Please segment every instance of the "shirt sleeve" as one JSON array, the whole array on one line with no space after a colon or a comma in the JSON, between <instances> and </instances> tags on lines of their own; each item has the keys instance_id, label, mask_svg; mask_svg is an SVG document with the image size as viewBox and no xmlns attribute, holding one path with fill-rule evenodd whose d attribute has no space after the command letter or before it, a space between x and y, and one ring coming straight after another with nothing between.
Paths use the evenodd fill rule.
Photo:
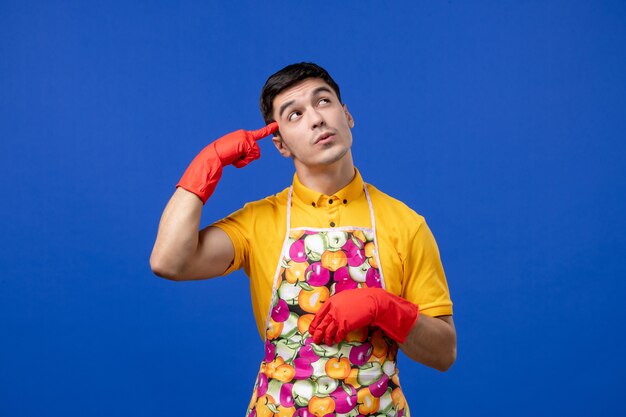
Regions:
<instances>
[{"instance_id":1,"label":"shirt sleeve","mask_svg":"<svg viewBox=\"0 0 626 417\"><path fill-rule=\"evenodd\" d=\"M232 242L235 252L233 261L227 269L222 275L226 275L243 267L247 268L249 257L249 244L250 226L252 222L252 213L247 203L243 208L212 224L211 226L220 228L227 234Z\"/></svg>"},{"instance_id":2,"label":"shirt sleeve","mask_svg":"<svg viewBox=\"0 0 626 417\"><path fill-rule=\"evenodd\" d=\"M402 293L404 298L418 305L421 313L433 317L445 315L452 315L452 304L447 283L438 248L434 236L425 221L420 217L421 221L410 244L410 250L406 253L404 261L404 274L402 288Z\"/></svg>"}]
</instances>

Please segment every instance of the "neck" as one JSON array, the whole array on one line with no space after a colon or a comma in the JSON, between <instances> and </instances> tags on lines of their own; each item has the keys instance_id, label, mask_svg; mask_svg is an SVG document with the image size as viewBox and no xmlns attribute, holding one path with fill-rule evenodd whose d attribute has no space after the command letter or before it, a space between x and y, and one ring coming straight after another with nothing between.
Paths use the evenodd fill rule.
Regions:
<instances>
[{"instance_id":1,"label":"neck","mask_svg":"<svg viewBox=\"0 0 626 417\"><path fill-rule=\"evenodd\" d=\"M332 195L346 186L351 182L355 175L355 169L351 154L344 158L330 165L316 166L306 166L296 163L296 171L299 181L306 187L317 192L327 195Z\"/></svg>"}]
</instances>

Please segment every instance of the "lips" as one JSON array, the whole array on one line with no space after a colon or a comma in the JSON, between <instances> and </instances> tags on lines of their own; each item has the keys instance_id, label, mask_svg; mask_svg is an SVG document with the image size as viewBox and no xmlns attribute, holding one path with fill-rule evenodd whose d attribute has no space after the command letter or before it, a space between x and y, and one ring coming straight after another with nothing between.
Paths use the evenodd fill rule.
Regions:
<instances>
[{"instance_id":1,"label":"lips","mask_svg":"<svg viewBox=\"0 0 626 417\"><path fill-rule=\"evenodd\" d=\"M314 143L316 144L319 142L329 138L330 137L335 135L335 133L333 132L326 132L317 137L317 138Z\"/></svg>"}]
</instances>

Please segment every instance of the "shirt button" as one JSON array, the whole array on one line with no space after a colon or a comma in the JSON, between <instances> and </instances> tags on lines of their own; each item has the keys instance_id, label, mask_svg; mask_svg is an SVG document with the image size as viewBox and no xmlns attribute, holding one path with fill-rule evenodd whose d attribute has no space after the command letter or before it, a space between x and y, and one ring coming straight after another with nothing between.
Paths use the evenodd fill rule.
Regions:
<instances>
[{"instance_id":1,"label":"shirt button","mask_svg":"<svg viewBox=\"0 0 626 417\"><path fill-rule=\"evenodd\" d=\"M333 201L331 198L329 201L329 204L332 204L333 202Z\"/></svg>"},{"instance_id":2,"label":"shirt button","mask_svg":"<svg viewBox=\"0 0 626 417\"><path fill-rule=\"evenodd\" d=\"M333 227L335 227L335 223L334 222L330 222L330 226Z\"/></svg>"}]
</instances>

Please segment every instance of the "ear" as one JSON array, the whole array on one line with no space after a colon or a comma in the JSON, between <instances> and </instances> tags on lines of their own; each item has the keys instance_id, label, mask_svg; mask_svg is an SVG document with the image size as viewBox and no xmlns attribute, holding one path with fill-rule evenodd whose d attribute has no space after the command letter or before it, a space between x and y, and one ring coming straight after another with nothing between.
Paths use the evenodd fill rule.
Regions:
<instances>
[{"instance_id":1,"label":"ear","mask_svg":"<svg viewBox=\"0 0 626 417\"><path fill-rule=\"evenodd\" d=\"M278 131L277 131L273 137L272 136L272 141L275 146L279 152L283 157L290 158L291 156L291 152L283 140Z\"/></svg>"},{"instance_id":2,"label":"ear","mask_svg":"<svg viewBox=\"0 0 626 417\"><path fill-rule=\"evenodd\" d=\"M346 104L343 104L343 107L344 113L348 122L349 127L352 128L354 127L354 120L352 116L348 110Z\"/></svg>"}]
</instances>

